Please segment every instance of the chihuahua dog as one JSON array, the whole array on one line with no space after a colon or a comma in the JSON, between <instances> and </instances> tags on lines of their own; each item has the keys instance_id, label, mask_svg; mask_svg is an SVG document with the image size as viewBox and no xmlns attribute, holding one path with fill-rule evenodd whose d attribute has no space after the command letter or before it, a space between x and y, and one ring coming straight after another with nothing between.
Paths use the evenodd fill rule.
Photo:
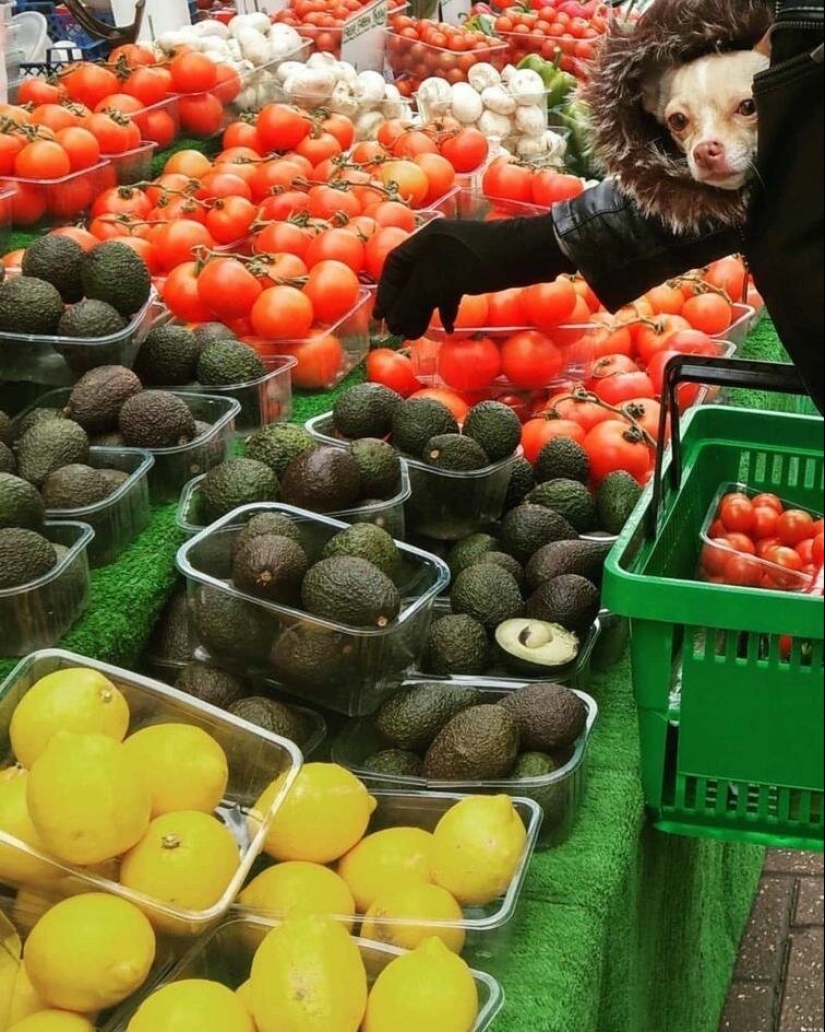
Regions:
<instances>
[{"instance_id":1,"label":"chihuahua dog","mask_svg":"<svg viewBox=\"0 0 825 1032\"><path fill-rule=\"evenodd\" d=\"M642 101L645 109L670 131L673 140L685 154L692 177L699 183L725 190L740 190L752 175L758 142L757 112L753 94L753 81L756 74L767 69L770 63L767 40L752 50L710 54L650 77L644 85Z\"/></svg>"}]
</instances>

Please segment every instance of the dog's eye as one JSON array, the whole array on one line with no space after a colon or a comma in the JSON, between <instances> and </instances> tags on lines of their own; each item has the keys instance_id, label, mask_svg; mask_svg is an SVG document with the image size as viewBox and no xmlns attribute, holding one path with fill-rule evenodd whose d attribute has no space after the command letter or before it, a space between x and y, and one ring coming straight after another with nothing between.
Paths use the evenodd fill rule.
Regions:
<instances>
[{"instance_id":1,"label":"dog's eye","mask_svg":"<svg viewBox=\"0 0 825 1032\"><path fill-rule=\"evenodd\" d=\"M668 124L671 130L678 133L686 130L689 124L689 119L684 113L673 113L668 119Z\"/></svg>"},{"instance_id":2,"label":"dog's eye","mask_svg":"<svg viewBox=\"0 0 825 1032\"><path fill-rule=\"evenodd\" d=\"M739 105L738 112L741 115L747 117L753 117L757 112L755 101L749 98L745 100Z\"/></svg>"}]
</instances>

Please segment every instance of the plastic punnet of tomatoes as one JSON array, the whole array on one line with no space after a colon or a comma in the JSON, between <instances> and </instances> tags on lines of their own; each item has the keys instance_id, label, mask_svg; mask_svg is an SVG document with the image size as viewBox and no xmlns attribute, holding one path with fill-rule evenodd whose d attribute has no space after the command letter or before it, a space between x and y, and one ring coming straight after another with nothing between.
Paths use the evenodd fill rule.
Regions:
<instances>
[{"instance_id":1,"label":"plastic punnet of tomatoes","mask_svg":"<svg viewBox=\"0 0 825 1032\"><path fill-rule=\"evenodd\" d=\"M128 185L149 180L151 176L153 156L158 145L155 141L144 141L137 147L118 154L103 155L104 159L110 162L116 185Z\"/></svg>"},{"instance_id":2,"label":"plastic punnet of tomatoes","mask_svg":"<svg viewBox=\"0 0 825 1032\"><path fill-rule=\"evenodd\" d=\"M801 508L794 503L769 492L756 490L741 484L726 483L721 485L708 512L701 531L701 549L698 571L699 580L727 586L788 592L807 592L823 561L823 520L821 515Z\"/></svg>"},{"instance_id":3,"label":"plastic punnet of tomatoes","mask_svg":"<svg viewBox=\"0 0 825 1032\"><path fill-rule=\"evenodd\" d=\"M72 223L89 209L95 199L106 187L106 178L111 172L109 161L102 161L93 166L53 178L47 174L41 177L0 176L0 190L9 194L7 200L12 226L26 228L38 226L58 226Z\"/></svg>"},{"instance_id":4,"label":"plastic punnet of tomatoes","mask_svg":"<svg viewBox=\"0 0 825 1032\"><path fill-rule=\"evenodd\" d=\"M444 79L451 83L467 82L470 69L482 62L490 64L501 72L507 64L509 48L507 44L481 33L425 21L399 29L396 20L393 31L387 32L387 52L391 70L396 78L403 78L415 88L428 78L435 77Z\"/></svg>"},{"instance_id":5,"label":"plastic punnet of tomatoes","mask_svg":"<svg viewBox=\"0 0 825 1032\"><path fill-rule=\"evenodd\" d=\"M375 27L374 14L384 11L383 0L341 0L337 3L331 3L327 0L290 0L289 5L274 16L274 22L292 26L310 44L311 52L328 53L341 60L344 39L359 31L361 18L366 17L365 27ZM407 7L405 0L390 0L388 7L391 14ZM358 70L383 71L382 66L370 69L362 68Z\"/></svg>"}]
</instances>

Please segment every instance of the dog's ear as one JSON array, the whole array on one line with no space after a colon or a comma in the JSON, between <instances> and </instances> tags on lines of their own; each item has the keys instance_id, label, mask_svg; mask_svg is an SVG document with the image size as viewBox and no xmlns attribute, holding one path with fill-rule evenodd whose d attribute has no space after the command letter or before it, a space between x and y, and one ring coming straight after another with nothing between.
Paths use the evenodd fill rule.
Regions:
<instances>
[{"instance_id":1,"label":"dog's ear","mask_svg":"<svg viewBox=\"0 0 825 1032\"><path fill-rule=\"evenodd\" d=\"M772 47L771 34L769 30L754 47L754 51L770 59L772 52Z\"/></svg>"},{"instance_id":2,"label":"dog's ear","mask_svg":"<svg viewBox=\"0 0 825 1032\"><path fill-rule=\"evenodd\" d=\"M670 94L670 87L676 70L672 68L662 68L649 72L643 79L641 85L641 96L643 109L654 116L660 123L664 118L664 111L667 105Z\"/></svg>"}]
</instances>

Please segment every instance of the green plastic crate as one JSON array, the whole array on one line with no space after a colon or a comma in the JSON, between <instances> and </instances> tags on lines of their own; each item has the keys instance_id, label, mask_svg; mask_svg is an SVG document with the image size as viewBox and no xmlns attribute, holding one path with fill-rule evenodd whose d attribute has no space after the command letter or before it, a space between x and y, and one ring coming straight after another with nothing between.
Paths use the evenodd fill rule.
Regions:
<instances>
[{"instance_id":1,"label":"green plastic crate","mask_svg":"<svg viewBox=\"0 0 825 1032\"><path fill-rule=\"evenodd\" d=\"M823 510L823 419L722 407L695 408L683 423L681 485L666 496L654 541L644 536L655 497L651 483L607 561L603 603L613 612L630 618L633 677L639 712L645 797L657 827L666 832L823 851L823 600L809 596L714 585L695 581L702 522L721 482L730 481L778 494L806 509ZM781 657L780 635L794 637L790 658Z\"/></svg>"}]
</instances>

